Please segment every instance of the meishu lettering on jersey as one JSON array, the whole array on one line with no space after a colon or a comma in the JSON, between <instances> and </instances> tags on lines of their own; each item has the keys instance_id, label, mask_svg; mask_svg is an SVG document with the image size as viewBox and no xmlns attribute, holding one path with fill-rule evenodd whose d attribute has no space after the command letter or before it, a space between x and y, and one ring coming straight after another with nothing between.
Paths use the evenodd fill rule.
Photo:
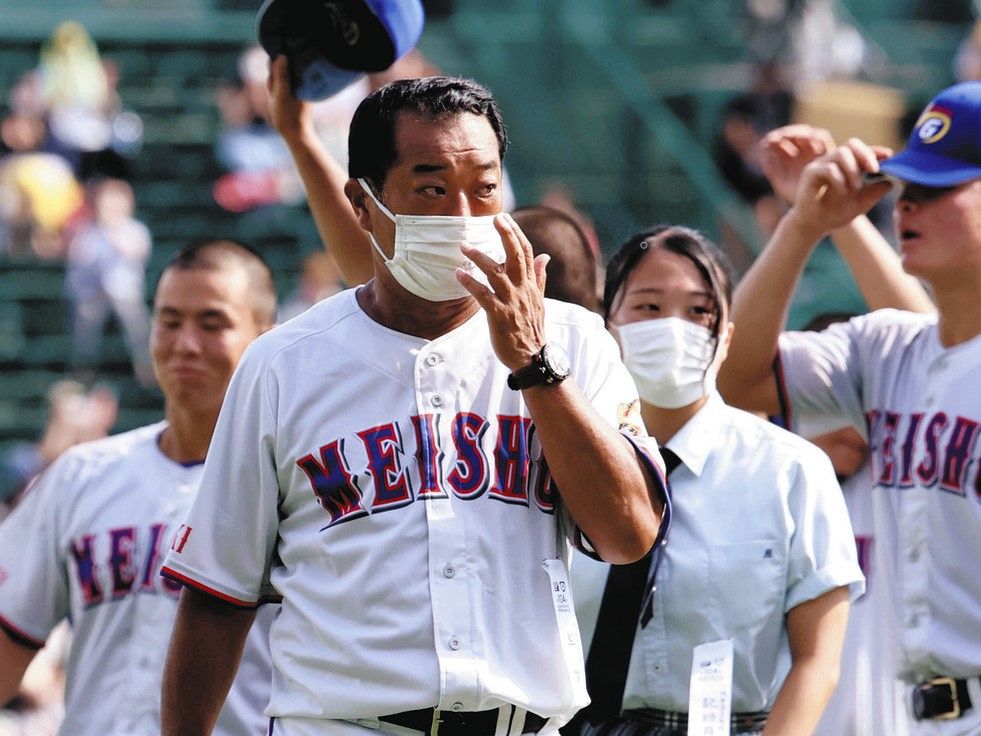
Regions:
<instances>
[{"instance_id":1,"label":"meishu lettering on jersey","mask_svg":"<svg viewBox=\"0 0 981 736\"><path fill-rule=\"evenodd\" d=\"M70 541L70 551L85 607L119 599L131 593L164 594L176 598L181 590L181 584L160 576L159 572L164 552L174 530L168 531L168 524L156 523L148 526L124 526L98 533L86 534Z\"/></svg>"},{"instance_id":2,"label":"meishu lettering on jersey","mask_svg":"<svg viewBox=\"0 0 981 736\"><path fill-rule=\"evenodd\" d=\"M306 473L314 494L329 518L326 528L364 516L402 507L417 500L447 497L448 492L462 500L473 500L485 495L500 502L528 506L532 503L545 514L554 512L555 492L530 417L499 415L494 419L498 437L493 450L488 452L482 441L492 423L475 413L461 412L453 416L427 414L409 417L411 427L403 427L397 420L356 432L357 443L367 458L367 465L356 472L351 466L345 438L338 438L320 446L319 450L298 459L295 464ZM414 436L416 449L412 457L406 458L403 436L407 430ZM365 483L373 482L374 496L367 500Z\"/></svg>"},{"instance_id":3,"label":"meishu lettering on jersey","mask_svg":"<svg viewBox=\"0 0 981 736\"><path fill-rule=\"evenodd\" d=\"M965 496L970 486L981 497L981 466L974 454L979 434L979 422L960 416L949 416L946 412L908 414L899 412L872 410L865 414L869 430L873 477L879 486L905 488L916 486L935 487L950 493ZM968 477L971 472L975 475L971 484Z\"/></svg>"}]
</instances>

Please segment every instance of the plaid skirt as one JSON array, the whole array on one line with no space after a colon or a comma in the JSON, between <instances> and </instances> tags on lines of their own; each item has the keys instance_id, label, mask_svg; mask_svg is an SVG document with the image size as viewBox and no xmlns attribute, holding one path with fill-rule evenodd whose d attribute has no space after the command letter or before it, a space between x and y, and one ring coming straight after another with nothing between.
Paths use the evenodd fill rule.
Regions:
<instances>
[{"instance_id":1,"label":"plaid skirt","mask_svg":"<svg viewBox=\"0 0 981 736\"><path fill-rule=\"evenodd\" d=\"M687 714L651 709L626 710L618 717L593 725L586 720L577 736L687 736ZM731 721L731 736L759 736L765 725L766 713L755 713L751 714L733 714Z\"/></svg>"}]
</instances>

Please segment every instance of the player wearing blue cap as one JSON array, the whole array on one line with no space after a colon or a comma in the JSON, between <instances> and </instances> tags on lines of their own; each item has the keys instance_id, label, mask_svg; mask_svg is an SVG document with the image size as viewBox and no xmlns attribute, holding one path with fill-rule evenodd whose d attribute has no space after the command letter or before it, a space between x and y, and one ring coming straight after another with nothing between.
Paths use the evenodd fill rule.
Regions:
<instances>
[{"instance_id":1,"label":"player wearing blue cap","mask_svg":"<svg viewBox=\"0 0 981 736\"><path fill-rule=\"evenodd\" d=\"M773 413L785 407L796 425L852 423L869 441L871 457L873 512L880 557L896 574L878 576L874 584L890 586L893 620L883 624L902 632L896 642L912 734L970 736L981 733L981 590L975 562L981 558L981 397L977 387L981 348L981 83L969 82L943 90L921 113L905 150L895 156L855 139L814 161L804 170L793 206L735 294L733 321L753 328L736 329L721 385L733 397L749 407ZM812 248L824 234L850 225L886 193L891 183L874 180L880 173L899 184L896 218L903 270L930 284L938 306L937 316L882 309L817 334L781 333L791 293Z\"/></svg>"}]
</instances>

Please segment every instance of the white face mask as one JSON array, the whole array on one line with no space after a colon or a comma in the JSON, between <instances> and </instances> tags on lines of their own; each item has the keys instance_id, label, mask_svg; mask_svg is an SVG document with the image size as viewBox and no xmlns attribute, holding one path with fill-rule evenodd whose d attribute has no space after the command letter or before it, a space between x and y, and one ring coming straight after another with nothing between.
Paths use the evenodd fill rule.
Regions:
<instances>
[{"instance_id":1,"label":"white face mask","mask_svg":"<svg viewBox=\"0 0 981 736\"><path fill-rule=\"evenodd\" d=\"M397 282L409 292L428 301L441 302L469 296L469 292L457 281L455 273L458 268L463 268L484 285L488 285L486 277L460 250L464 243L478 250L499 264L505 261L503 243L494 223L495 216L424 216L393 214L378 200L364 179L357 180L381 211L395 223L394 255L388 258L373 235L369 233L369 238Z\"/></svg>"},{"instance_id":2,"label":"white face mask","mask_svg":"<svg viewBox=\"0 0 981 736\"><path fill-rule=\"evenodd\" d=\"M679 318L671 317L631 323L617 327L624 363L634 378L640 397L654 406L665 408L679 408L693 403L714 389L718 365L712 357L716 339L706 327Z\"/></svg>"}]
</instances>

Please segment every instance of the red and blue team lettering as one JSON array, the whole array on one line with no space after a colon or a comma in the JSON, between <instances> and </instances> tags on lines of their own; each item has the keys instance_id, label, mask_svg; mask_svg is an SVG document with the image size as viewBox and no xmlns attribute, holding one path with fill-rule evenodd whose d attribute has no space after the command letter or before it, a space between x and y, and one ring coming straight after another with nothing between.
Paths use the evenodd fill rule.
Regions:
<instances>
[{"instance_id":1,"label":"red and blue team lettering","mask_svg":"<svg viewBox=\"0 0 981 736\"><path fill-rule=\"evenodd\" d=\"M365 467L357 473L352 470L343 438L334 439L296 461L309 480L313 493L330 519L324 529L371 514L399 508L420 499L445 497L448 491L461 500L472 500L485 496L505 503L528 506L532 503L545 514L554 512L555 493L530 417L497 415L497 443L492 453L484 450L483 439L491 425L486 418L471 412L459 412L447 423L444 416L427 414L409 417L416 447L411 461L415 472L406 464L402 428L397 421L374 426L356 433L367 459ZM364 506L365 484L369 478L375 490L369 506ZM448 455L454 459L445 467Z\"/></svg>"},{"instance_id":2,"label":"red and blue team lettering","mask_svg":"<svg viewBox=\"0 0 981 736\"><path fill-rule=\"evenodd\" d=\"M108 545L108 556L103 560L99 560L96 550L99 546L96 534L86 534L70 542L70 551L75 563L74 568L86 608L105 602L117 600L133 593L164 594L176 599L181 589L181 584L159 575L163 553L162 548L167 535L167 524L155 523L144 529L132 525L113 529L104 532ZM110 575L104 576L99 574L99 565L105 565ZM145 539L144 554L140 555L140 542Z\"/></svg>"},{"instance_id":3,"label":"red and blue team lettering","mask_svg":"<svg viewBox=\"0 0 981 736\"><path fill-rule=\"evenodd\" d=\"M974 455L979 433L979 422L960 416L952 418L942 411L929 416L923 413L906 414L899 412L872 410L866 416L869 432L873 477L879 486L909 488L918 485L929 487L936 486L943 491L962 496L967 496L969 471L974 468L974 490L981 500L981 466Z\"/></svg>"}]
</instances>

